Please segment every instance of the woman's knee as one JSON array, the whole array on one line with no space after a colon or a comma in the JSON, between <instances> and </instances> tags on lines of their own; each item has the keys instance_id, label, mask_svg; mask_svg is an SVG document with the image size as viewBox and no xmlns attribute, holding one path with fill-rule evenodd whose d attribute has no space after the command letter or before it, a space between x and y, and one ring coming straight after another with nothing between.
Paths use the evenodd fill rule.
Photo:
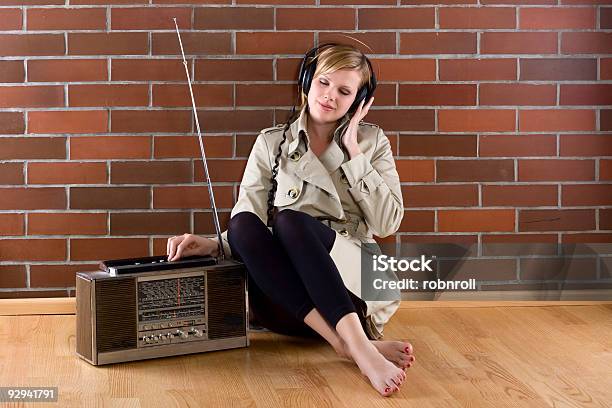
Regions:
<instances>
[{"instance_id":1,"label":"woman's knee","mask_svg":"<svg viewBox=\"0 0 612 408\"><path fill-rule=\"evenodd\" d=\"M295 237L295 234L298 233L306 227L308 220L311 216L303 212L297 211L290 209L286 209L279 212L275 215L272 227L274 234L280 238L287 237Z\"/></svg>"},{"instance_id":2,"label":"woman's knee","mask_svg":"<svg viewBox=\"0 0 612 408\"><path fill-rule=\"evenodd\" d=\"M227 231L228 229L228 240L230 244L237 243L236 238L251 236L256 233L262 227L267 230L267 228L258 216L252 212L244 211L233 216L229 221Z\"/></svg>"}]
</instances>

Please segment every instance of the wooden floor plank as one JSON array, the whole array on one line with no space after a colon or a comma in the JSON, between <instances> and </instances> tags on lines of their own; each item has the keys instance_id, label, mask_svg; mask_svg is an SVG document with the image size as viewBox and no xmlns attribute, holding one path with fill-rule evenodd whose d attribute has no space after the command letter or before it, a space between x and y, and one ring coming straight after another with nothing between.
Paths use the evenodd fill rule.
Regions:
<instances>
[{"instance_id":1,"label":"wooden floor plank","mask_svg":"<svg viewBox=\"0 0 612 408\"><path fill-rule=\"evenodd\" d=\"M354 364L337 356L331 347L320 340L296 338L265 332L251 333L251 347L232 350L95 367L75 357L75 318L71 315L0 316L0 383L7 386L58 386L61 407L217 407L416 407L420 408L439 407L536 407L610 407L612 391L606 381L612 372L612 307L608 305L567 305L535 307L433 308L409 308L399 310L385 330L385 338L409 340L413 344L417 360L409 370L402 390L389 399L380 397Z\"/></svg>"}]
</instances>

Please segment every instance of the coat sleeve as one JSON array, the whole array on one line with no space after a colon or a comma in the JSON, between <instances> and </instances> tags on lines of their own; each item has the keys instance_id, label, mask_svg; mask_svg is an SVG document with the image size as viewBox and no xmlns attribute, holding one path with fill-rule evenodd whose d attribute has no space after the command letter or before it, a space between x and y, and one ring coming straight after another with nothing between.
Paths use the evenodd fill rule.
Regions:
<instances>
[{"instance_id":1,"label":"coat sleeve","mask_svg":"<svg viewBox=\"0 0 612 408\"><path fill-rule=\"evenodd\" d=\"M239 189L239 196L237 201L232 210L230 218L241 212L248 211L254 213L261 219L264 224L267 224L267 207L268 193L270 189L271 167L269 149L263 133L260 133L256 140L249 156ZM231 251L227 237L227 230L222 233L223 246L226 257L231 257ZM217 242L219 241L216 237L212 239Z\"/></svg>"},{"instance_id":2,"label":"coat sleeve","mask_svg":"<svg viewBox=\"0 0 612 408\"><path fill-rule=\"evenodd\" d=\"M402 196L399 176L397 172L389 140L379 127L377 135L376 146L370 161L362 152L341 166L346 176L350 186L348 190L363 212L365 221L374 234L380 237L385 237L394 233L399 229L404 213Z\"/></svg>"}]
</instances>

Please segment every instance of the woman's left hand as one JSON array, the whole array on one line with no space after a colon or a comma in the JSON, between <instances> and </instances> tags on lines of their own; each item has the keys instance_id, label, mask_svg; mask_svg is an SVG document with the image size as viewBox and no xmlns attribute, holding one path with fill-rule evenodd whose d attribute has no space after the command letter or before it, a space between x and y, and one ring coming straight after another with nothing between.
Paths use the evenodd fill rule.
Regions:
<instances>
[{"instance_id":1,"label":"woman's left hand","mask_svg":"<svg viewBox=\"0 0 612 408\"><path fill-rule=\"evenodd\" d=\"M357 140L357 132L359 123L367 114L374 100L374 97L371 97L367 104L364 107L365 100L366 99L362 100L359 106L356 111L352 117L346 130L342 138L342 141L349 154L350 159L351 159L361 153Z\"/></svg>"}]
</instances>

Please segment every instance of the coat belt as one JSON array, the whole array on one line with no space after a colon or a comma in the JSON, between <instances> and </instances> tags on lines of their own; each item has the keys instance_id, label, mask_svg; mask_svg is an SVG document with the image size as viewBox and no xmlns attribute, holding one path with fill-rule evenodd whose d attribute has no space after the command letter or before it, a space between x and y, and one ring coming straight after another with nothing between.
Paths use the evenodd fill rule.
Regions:
<instances>
[{"instance_id":1,"label":"coat belt","mask_svg":"<svg viewBox=\"0 0 612 408\"><path fill-rule=\"evenodd\" d=\"M316 219L320 221L334 230L338 231L341 235L346 236L357 236L360 221L357 219L339 220L334 218L326 217L316 217Z\"/></svg>"}]
</instances>

